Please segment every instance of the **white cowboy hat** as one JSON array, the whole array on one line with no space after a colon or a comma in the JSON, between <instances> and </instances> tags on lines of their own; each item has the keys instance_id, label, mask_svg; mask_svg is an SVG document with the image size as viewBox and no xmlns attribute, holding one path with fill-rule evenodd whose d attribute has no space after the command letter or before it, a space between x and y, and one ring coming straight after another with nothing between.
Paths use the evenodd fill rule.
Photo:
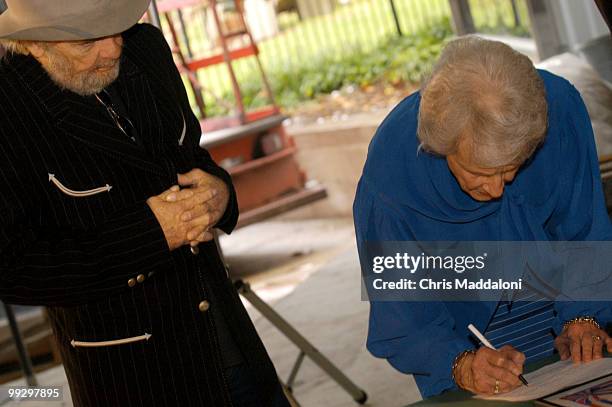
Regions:
<instances>
[{"instance_id":1,"label":"white cowboy hat","mask_svg":"<svg viewBox=\"0 0 612 407\"><path fill-rule=\"evenodd\" d=\"M147 9L151 0L0 0L0 38L17 40L52 41L88 40L116 34L124 31L137 23Z\"/></svg>"}]
</instances>

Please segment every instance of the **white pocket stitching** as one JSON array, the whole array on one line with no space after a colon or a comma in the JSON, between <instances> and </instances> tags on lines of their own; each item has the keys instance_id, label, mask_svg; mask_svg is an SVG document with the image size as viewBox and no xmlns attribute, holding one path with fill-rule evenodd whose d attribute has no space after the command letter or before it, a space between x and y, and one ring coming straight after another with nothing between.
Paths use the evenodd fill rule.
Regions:
<instances>
[{"instance_id":1,"label":"white pocket stitching","mask_svg":"<svg viewBox=\"0 0 612 407\"><path fill-rule=\"evenodd\" d=\"M142 341L148 341L153 335L146 333L143 335L114 340L90 342L91 341L77 341L73 339L70 343L72 347L104 347L113 346L132 343Z\"/></svg>"},{"instance_id":2,"label":"white pocket stitching","mask_svg":"<svg viewBox=\"0 0 612 407\"><path fill-rule=\"evenodd\" d=\"M183 127L182 134L179 140L178 141L178 145L181 146L183 145L184 140L186 133L186 124L184 116L182 110L181 112L183 123Z\"/></svg>"},{"instance_id":3,"label":"white pocket stitching","mask_svg":"<svg viewBox=\"0 0 612 407\"><path fill-rule=\"evenodd\" d=\"M82 191L78 191L70 189L65 186L56 178L54 174L48 173L49 181L53 183L59 189L66 194L73 197L85 197L97 194L104 192L108 192L112 189L111 185L107 184L103 187L96 188Z\"/></svg>"}]
</instances>

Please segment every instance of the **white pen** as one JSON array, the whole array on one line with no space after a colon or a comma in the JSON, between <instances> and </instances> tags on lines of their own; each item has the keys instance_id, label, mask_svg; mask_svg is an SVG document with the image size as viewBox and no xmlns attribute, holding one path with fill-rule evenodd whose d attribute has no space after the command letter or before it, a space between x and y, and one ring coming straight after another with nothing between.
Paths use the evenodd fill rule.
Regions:
<instances>
[{"instance_id":1,"label":"white pen","mask_svg":"<svg viewBox=\"0 0 612 407\"><path fill-rule=\"evenodd\" d=\"M487 339L473 324L468 324L468 328L480 341L484 346L495 351L496 349ZM524 385L528 385L528 383L521 373L520 375L519 373L518 377Z\"/></svg>"}]
</instances>

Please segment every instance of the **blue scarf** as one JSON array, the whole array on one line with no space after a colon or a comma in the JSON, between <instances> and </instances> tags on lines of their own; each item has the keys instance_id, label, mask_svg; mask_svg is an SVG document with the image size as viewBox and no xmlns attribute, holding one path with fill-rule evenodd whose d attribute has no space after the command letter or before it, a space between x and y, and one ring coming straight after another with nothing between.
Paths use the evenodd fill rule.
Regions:
<instances>
[{"instance_id":1,"label":"blue scarf","mask_svg":"<svg viewBox=\"0 0 612 407\"><path fill-rule=\"evenodd\" d=\"M463 191L448 168L446 159L419 150L419 143L416 133L420 96L418 92L404 99L388 116L380 126L370 145L367 160L358 187L353 209L358 248L368 241L532 241L612 240L612 226L606 211L592 129L588 114L578 91L567 81L546 71L538 71L545 84L548 107L548 128L545 141L519 171L514 181L506 186L503 196L498 200L479 203ZM385 358L400 371L414 374L422 396L427 397L455 387L449 374L453 359L462 350L474 347L466 327L469 322L485 328L496 307L496 303L448 303L372 302L367 347L376 356ZM556 309L559 318L555 327L559 332L561 322L579 314L597 315L602 322L612 320L610 303L558 303Z\"/></svg>"}]
</instances>

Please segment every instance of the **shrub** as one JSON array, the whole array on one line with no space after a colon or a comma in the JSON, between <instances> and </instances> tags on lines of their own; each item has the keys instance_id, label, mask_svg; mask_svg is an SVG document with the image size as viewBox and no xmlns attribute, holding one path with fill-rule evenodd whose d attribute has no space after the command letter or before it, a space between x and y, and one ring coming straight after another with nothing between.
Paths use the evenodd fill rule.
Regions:
<instances>
[{"instance_id":1,"label":"shrub","mask_svg":"<svg viewBox=\"0 0 612 407\"><path fill-rule=\"evenodd\" d=\"M354 48L339 54L322 54L316 59L297 67L291 66L267 71L267 74L277 102L281 107L290 108L304 101L310 100L322 94L327 94L348 85L356 85L364 87L383 80L396 85L403 83L418 83L438 56L446 40L453 34L447 17L429 28L412 35L387 37L373 50L367 52ZM245 108L252 109L266 105L267 101L258 74L252 71L241 76L240 82ZM229 114L227 109L209 101L207 108L207 117ZM234 98L230 88L223 92L221 98L230 101Z\"/></svg>"}]
</instances>

